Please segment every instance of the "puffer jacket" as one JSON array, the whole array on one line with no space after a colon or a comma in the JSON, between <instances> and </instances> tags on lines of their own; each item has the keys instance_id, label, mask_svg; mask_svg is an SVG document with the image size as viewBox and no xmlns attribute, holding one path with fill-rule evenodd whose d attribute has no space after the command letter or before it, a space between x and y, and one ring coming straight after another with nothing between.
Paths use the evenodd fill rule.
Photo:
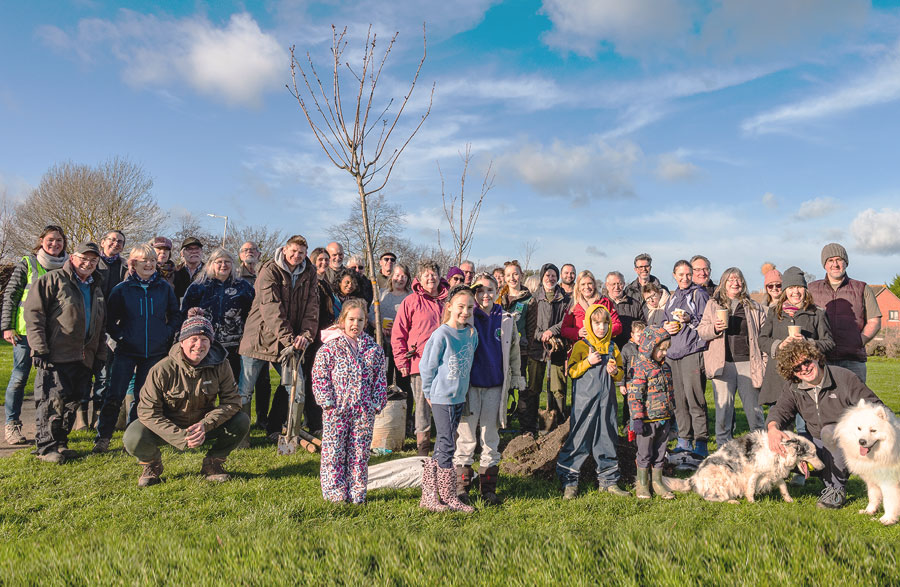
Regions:
<instances>
[{"instance_id":1,"label":"puffer jacket","mask_svg":"<svg viewBox=\"0 0 900 587\"><path fill-rule=\"evenodd\" d=\"M705 350L708 344L700 336L697 329L706 307L709 297L705 288L692 283L688 288L684 289L679 288L672 292L665 308L665 321L676 321L672 310L681 309L690 314L690 322L685 324L678 333L671 337L671 344L667 357L674 360Z\"/></svg>"},{"instance_id":2,"label":"puffer jacket","mask_svg":"<svg viewBox=\"0 0 900 587\"><path fill-rule=\"evenodd\" d=\"M340 411L359 409L368 414L378 413L385 407L387 400L387 391L384 350L373 338L364 332L360 334L357 340L358 349L354 350L340 328L336 326L322 331L323 344L316 355L312 370L312 388L316 402L324 409L334 408Z\"/></svg>"},{"instance_id":3,"label":"puffer jacket","mask_svg":"<svg viewBox=\"0 0 900 587\"><path fill-rule=\"evenodd\" d=\"M51 271L40 265L36 255L30 254L23 257L14 267L9 279L4 288L2 307L2 315L0 315L0 330L14 330L20 335L24 335L23 326L18 319L19 307L22 302L23 297L27 299L26 288L31 272L32 284L43 274Z\"/></svg>"},{"instance_id":4,"label":"puffer jacket","mask_svg":"<svg viewBox=\"0 0 900 587\"><path fill-rule=\"evenodd\" d=\"M303 263L303 267L293 284L291 275L284 261L282 249L278 249L274 259L266 262L260 269L254 286L255 294L244 328L239 349L240 355L271 362L278 362L281 351L292 344L295 336L304 335L313 340L318 329L319 299L315 269L307 259Z\"/></svg>"},{"instance_id":5,"label":"puffer jacket","mask_svg":"<svg viewBox=\"0 0 900 587\"><path fill-rule=\"evenodd\" d=\"M66 261L62 268L46 273L33 283L24 306L24 317L26 325L26 335L33 355L48 355L52 363L81 362L92 369L95 359L106 361L106 302L102 290L102 281L95 271L91 278L90 290L91 300L90 323L86 324L84 301L76 275L70 261Z\"/></svg>"},{"instance_id":6,"label":"puffer jacket","mask_svg":"<svg viewBox=\"0 0 900 587\"><path fill-rule=\"evenodd\" d=\"M183 298L181 308L183 320L190 308L199 307L210 313L210 319L214 327L215 339L227 349L232 349L240 344L245 325L255 294L253 287L245 280L228 277L224 282L213 278L196 281L189 286Z\"/></svg>"},{"instance_id":7,"label":"puffer jacket","mask_svg":"<svg viewBox=\"0 0 900 587\"><path fill-rule=\"evenodd\" d=\"M450 288L447 282L441 278L438 288L438 293L434 297L428 294L418 280L414 279L412 285L412 294L403 299L399 307L392 327L391 340L392 351L397 369L406 371L410 374L419 374L419 366L426 342L440 324L444 305Z\"/></svg>"},{"instance_id":8,"label":"puffer jacket","mask_svg":"<svg viewBox=\"0 0 900 587\"><path fill-rule=\"evenodd\" d=\"M181 317L178 307L178 301L171 286L157 272L145 286L131 274L122 282L113 288L107 306L107 331L111 338L117 342L116 352L135 357L145 357L162 356L166 354L181 323Z\"/></svg>"},{"instance_id":9,"label":"puffer jacket","mask_svg":"<svg viewBox=\"0 0 900 587\"><path fill-rule=\"evenodd\" d=\"M138 420L168 443L181 450L187 449L187 428L202 420L206 432L216 429L240 411L241 403L232 371L227 360L227 352L218 342L212 342L208 355L195 367L186 360L179 344L174 344L166 357L151 368L141 392L137 410Z\"/></svg>"},{"instance_id":10,"label":"puffer jacket","mask_svg":"<svg viewBox=\"0 0 900 587\"><path fill-rule=\"evenodd\" d=\"M663 327L649 327L644 330L638 352L638 357L634 364L631 380L627 382L628 404L632 419L639 419L649 421L663 420L673 418L675 411L675 404L673 380L669 365L664 360L661 364L652 359L654 348L670 337Z\"/></svg>"},{"instance_id":11,"label":"puffer jacket","mask_svg":"<svg viewBox=\"0 0 900 587\"><path fill-rule=\"evenodd\" d=\"M546 292L541 288L534 297L529 307L526 322L526 336L528 340L528 354L529 358L540 361L547 360L547 352L541 339L543 332L549 329L554 336L561 336L562 323L569 305L569 297L558 284L554 288L549 301L546 297ZM565 361L566 351L554 353L550 359L555 363L561 363Z\"/></svg>"},{"instance_id":12,"label":"puffer jacket","mask_svg":"<svg viewBox=\"0 0 900 587\"><path fill-rule=\"evenodd\" d=\"M720 376L725 366L726 352L725 331L717 333L715 329L716 313L721 307L714 299L710 299L704 311L698 330L700 337L708 342L708 347L704 354L704 366L708 377L713 378ZM745 317L747 323L750 354L750 361L751 380L753 387L760 388L763 382L765 366L765 362L759 340L759 335L765 321L766 311L756 302L748 299L743 305Z\"/></svg>"}]
</instances>

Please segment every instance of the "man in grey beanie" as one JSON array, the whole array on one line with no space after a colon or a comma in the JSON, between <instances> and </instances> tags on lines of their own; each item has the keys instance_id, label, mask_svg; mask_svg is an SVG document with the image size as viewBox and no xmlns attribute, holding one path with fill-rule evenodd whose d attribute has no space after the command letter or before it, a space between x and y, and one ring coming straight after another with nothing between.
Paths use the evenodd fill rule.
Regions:
<instances>
[{"instance_id":1,"label":"man in grey beanie","mask_svg":"<svg viewBox=\"0 0 900 587\"><path fill-rule=\"evenodd\" d=\"M846 269L849 264L849 257L845 248L837 243L829 243L822 249L821 262L826 271L826 278L809 283L809 289L816 305L824 309L828 317L835 342L835 348L826 355L829 364L844 367L852 371L864 382L866 381L866 364L867 356L865 346L880 330L882 315L878 307L873 290L864 282L851 279L846 275Z\"/></svg>"}]
</instances>

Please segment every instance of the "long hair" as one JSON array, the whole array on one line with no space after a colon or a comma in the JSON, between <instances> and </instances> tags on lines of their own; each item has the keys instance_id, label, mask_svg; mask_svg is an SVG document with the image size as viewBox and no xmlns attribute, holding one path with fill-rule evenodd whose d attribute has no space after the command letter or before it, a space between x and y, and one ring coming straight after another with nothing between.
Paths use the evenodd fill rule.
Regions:
<instances>
[{"instance_id":1,"label":"long hair","mask_svg":"<svg viewBox=\"0 0 900 587\"><path fill-rule=\"evenodd\" d=\"M583 297L580 291L581 282L587 279L594 283L595 296L599 299L600 298L600 294L595 277L590 270L582 270L578 275L575 281L573 291L571 307L574 309L575 305L579 305L583 302L588 303Z\"/></svg>"},{"instance_id":2,"label":"long hair","mask_svg":"<svg viewBox=\"0 0 900 587\"><path fill-rule=\"evenodd\" d=\"M346 275L350 277L354 286L352 291L346 296L352 297L359 293L360 289L359 282L357 278L357 272L346 267L337 272L331 284L334 294L340 297L344 296L341 290L340 285Z\"/></svg>"},{"instance_id":3,"label":"long hair","mask_svg":"<svg viewBox=\"0 0 900 587\"><path fill-rule=\"evenodd\" d=\"M222 258L228 259L232 263L231 278L234 279L238 279L237 268L234 256L226 250L220 247L216 247L210 254L204 267L203 273L197 281L200 283L205 283L211 279L215 279L215 270L213 266L215 261Z\"/></svg>"},{"instance_id":4,"label":"long hair","mask_svg":"<svg viewBox=\"0 0 900 587\"><path fill-rule=\"evenodd\" d=\"M400 270L403 272L407 279L404 290L407 294L412 292L411 286L412 278L408 266L400 263L395 263L394 271ZM391 279L390 291L394 290L393 289L393 281Z\"/></svg>"},{"instance_id":5,"label":"long hair","mask_svg":"<svg viewBox=\"0 0 900 587\"><path fill-rule=\"evenodd\" d=\"M36 245L32 248L32 253L36 253L42 249L42 241L45 236L52 232L57 232L62 236L63 242L63 254L66 254L68 243L67 238L63 229L57 225L47 225L41 232L38 237Z\"/></svg>"},{"instance_id":6,"label":"long hair","mask_svg":"<svg viewBox=\"0 0 900 587\"><path fill-rule=\"evenodd\" d=\"M336 324L342 327L347 315L351 309L360 309L365 317L367 313L367 305L364 299L356 298L349 298L343 302L340 313L336 322Z\"/></svg>"},{"instance_id":7,"label":"long hair","mask_svg":"<svg viewBox=\"0 0 900 587\"><path fill-rule=\"evenodd\" d=\"M787 296L787 288L784 288L776 300L775 305L775 314L779 320L783 319L784 313L783 307L786 302ZM804 288L804 297L799 308L801 310L805 310L814 305L813 297L808 288Z\"/></svg>"},{"instance_id":8,"label":"long hair","mask_svg":"<svg viewBox=\"0 0 900 587\"><path fill-rule=\"evenodd\" d=\"M736 267L730 267L722 273L719 283L715 289L712 297L721 307L728 308L730 302L726 290L726 284L728 279L733 275L739 276L741 282L741 290L738 297L741 304L745 304L749 303L751 299L748 291L746 279L740 269Z\"/></svg>"},{"instance_id":9,"label":"long hair","mask_svg":"<svg viewBox=\"0 0 900 587\"><path fill-rule=\"evenodd\" d=\"M451 289L447 297L444 307L441 323L444 324L448 322L450 318L450 307L453 299L460 295L467 295L472 298L474 304L476 303L474 293L468 286L462 285L458 285Z\"/></svg>"}]
</instances>

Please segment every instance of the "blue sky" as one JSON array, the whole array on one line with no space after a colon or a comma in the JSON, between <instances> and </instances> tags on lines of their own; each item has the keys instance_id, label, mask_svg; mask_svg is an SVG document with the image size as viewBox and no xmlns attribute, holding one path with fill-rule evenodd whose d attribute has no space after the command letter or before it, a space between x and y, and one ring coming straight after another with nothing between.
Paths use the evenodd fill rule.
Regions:
<instances>
[{"instance_id":1,"label":"blue sky","mask_svg":"<svg viewBox=\"0 0 900 587\"><path fill-rule=\"evenodd\" d=\"M492 161L496 185L486 198L471 257L488 265L524 256L525 242L538 245L531 264L571 262L601 275L616 268L630 277L633 255L645 251L653 254L655 273L668 282L673 261L699 252L711 258L715 280L727 266L738 265L758 288L760 263L773 260L782 270L794 264L820 277L819 250L834 239L848 247L851 275L877 284L900 272L900 9L896 3L849 0L515 0L406 1L120 2L38 0L0 3L0 191L21 199L53 163L68 160L91 165L120 154L142 165L155 180L154 195L170 213L227 214L243 224L262 224L307 236L313 245L327 242L327 227L345 219L356 198L354 181L329 164L285 84L290 81L288 46L328 67L332 23L349 27L348 59L357 59L369 22L382 39L401 32L380 86L384 96L400 96L422 53L422 21L428 21L428 56L404 121L412 125L423 112L431 83L436 85L431 115L399 161L385 194L407 212L406 236L417 242L434 242L443 222L439 162L452 192L461 170L459 152L472 143L471 187Z\"/></svg>"}]
</instances>

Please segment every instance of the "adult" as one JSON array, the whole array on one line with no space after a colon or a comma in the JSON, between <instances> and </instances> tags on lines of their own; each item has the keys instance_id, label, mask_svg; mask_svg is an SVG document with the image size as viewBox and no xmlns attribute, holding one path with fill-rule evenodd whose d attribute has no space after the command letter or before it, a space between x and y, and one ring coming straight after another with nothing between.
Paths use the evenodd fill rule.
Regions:
<instances>
[{"instance_id":1,"label":"adult","mask_svg":"<svg viewBox=\"0 0 900 587\"><path fill-rule=\"evenodd\" d=\"M267 426L267 417L269 408L271 392L271 381L268 369L262 369L255 385L256 418L255 427L265 430ZM257 244L251 240L243 243L239 251L240 265L237 272L238 277L248 282L251 286L255 285L261 253Z\"/></svg>"},{"instance_id":2,"label":"adult","mask_svg":"<svg viewBox=\"0 0 900 587\"><path fill-rule=\"evenodd\" d=\"M575 265L567 263L561 267L560 272L559 284L562 290L571 297L574 293L575 288L576 272Z\"/></svg>"},{"instance_id":3,"label":"adult","mask_svg":"<svg viewBox=\"0 0 900 587\"><path fill-rule=\"evenodd\" d=\"M184 295L190 284L202 274L201 269L205 266L202 258L203 252L203 245L200 240L194 237L186 237L181 245L181 252L182 262L176 271L174 281L174 286L176 297L180 300Z\"/></svg>"},{"instance_id":4,"label":"adult","mask_svg":"<svg viewBox=\"0 0 900 587\"><path fill-rule=\"evenodd\" d=\"M213 443L202 462L201 473L211 482L224 482L231 478L223 467L227 458L249 431L249 417L241 411L241 404L232 371L226 359L226 351L214 340L213 327L200 308L190 310L181 328L178 344L172 346L167 356L151 369L141 393L137 419L128 426L122 439L126 451L137 459L143 470L138 482L139 488L159 484L163 468L159 446L168 444L181 451L199 447L209 440Z\"/></svg>"},{"instance_id":5,"label":"adult","mask_svg":"<svg viewBox=\"0 0 900 587\"><path fill-rule=\"evenodd\" d=\"M449 291L449 285L440 276L440 268L434 261L423 261L419 266L412 284L412 293L401 302L392 326L391 343L394 362L402 377L409 377L415 405L415 428L418 456L427 456L430 450L431 411L430 406L425 400L419 366L426 342L441 323L443 307Z\"/></svg>"},{"instance_id":6,"label":"adult","mask_svg":"<svg viewBox=\"0 0 900 587\"><path fill-rule=\"evenodd\" d=\"M289 238L284 246L276 251L274 258L263 264L259 271L255 286L255 295L245 325L239 348L242 361L239 388L242 405L247 412L260 371L269 369L269 363L273 363L280 374L280 363L282 352L290 346L297 352L305 350L315 337L319 323L319 298L316 274L311 262L307 261L307 241L302 235L294 235ZM268 430L280 427L286 415L287 401L286 391L280 387L276 392L268 418Z\"/></svg>"},{"instance_id":7,"label":"adult","mask_svg":"<svg viewBox=\"0 0 900 587\"><path fill-rule=\"evenodd\" d=\"M39 460L62 464L70 454L66 452L69 433L72 429L76 413L83 399L89 393L93 364L106 361L105 329L106 306L102 291L102 282L96 271L100 258L100 249L95 243L87 242L77 245L75 251L59 270L45 273L33 283L24 305L24 317L33 363L37 370L34 384L36 408L36 453Z\"/></svg>"},{"instance_id":8,"label":"adult","mask_svg":"<svg viewBox=\"0 0 900 587\"><path fill-rule=\"evenodd\" d=\"M128 272L127 264L121 255L125 242L125 235L120 230L109 230L100 241L100 261L96 271L102 280L104 295L107 299L113 288L124 280Z\"/></svg>"},{"instance_id":9,"label":"adult","mask_svg":"<svg viewBox=\"0 0 900 587\"><path fill-rule=\"evenodd\" d=\"M672 371L675 396L676 420L679 437L675 452L691 452L700 457L708 456L708 437L707 406L705 396L705 386L701 374L701 356L707 345L697 331L709 298L706 289L693 282L691 264L685 260L678 260L673 267L673 275L678 287L670 296L665 308L665 320L664 327L671 337L671 343L666 359Z\"/></svg>"},{"instance_id":10,"label":"adult","mask_svg":"<svg viewBox=\"0 0 900 587\"><path fill-rule=\"evenodd\" d=\"M783 276L777 269L773 268L764 274L764 291L763 306L768 308L774 305L779 297L783 289Z\"/></svg>"},{"instance_id":11,"label":"adult","mask_svg":"<svg viewBox=\"0 0 900 587\"><path fill-rule=\"evenodd\" d=\"M535 293L533 302L529 305L526 320L526 336L528 340L528 388L520 391L518 409L520 426L524 433L538 433L538 406L548 360L550 364L548 388L548 411L557 410L560 416L564 416L566 411L566 376L565 363L567 356L567 348L561 337L562 322L569 307L570 299L558 284L559 269L551 263L544 264L539 273L540 285Z\"/></svg>"},{"instance_id":12,"label":"adult","mask_svg":"<svg viewBox=\"0 0 900 587\"><path fill-rule=\"evenodd\" d=\"M865 384L867 355L865 346L880 331L882 314L878 306L873 290L864 282L848 278L845 270L849 264L849 257L845 248L837 243L829 243L822 249L821 258L822 264L826 271L826 278L809 283L809 288L816 305L825 309L835 342L835 347L826 353L826 357L830 364L840 366L852 370Z\"/></svg>"},{"instance_id":13,"label":"adult","mask_svg":"<svg viewBox=\"0 0 900 587\"><path fill-rule=\"evenodd\" d=\"M697 330L701 338L709 343L704 355L704 366L707 376L712 379L716 406L715 442L720 447L733 438L735 392L739 393L750 431L762 430L763 424L763 411L758 399L764 376L764 363L763 354L759 341L767 310L751 299L743 273L736 266L725 270L715 291L706 306Z\"/></svg>"},{"instance_id":14,"label":"adult","mask_svg":"<svg viewBox=\"0 0 900 587\"><path fill-rule=\"evenodd\" d=\"M587 335L584 325L584 320L587 310L593 305L602 305L610 313L610 328L614 337L622 332L622 325L617 313L613 302L607 297L601 295L594 276L590 270L582 270L576 279L573 288L574 293L571 300L571 304L564 316L560 329L561 336L573 343Z\"/></svg>"},{"instance_id":15,"label":"adult","mask_svg":"<svg viewBox=\"0 0 900 587\"><path fill-rule=\"evenodd\" d=\"M335 273L335 277L331 283L331 287L333 294L335 307L339 315L344 302L349 299L361 297L359 282L355 270L345 267Z\"/></svg>"},{"instance_id":16,"label":"adult","mask_svg":"<svg viewBox=\"0 0 900 587\"><path fill-rule=\"evenodd\" d=\"M156 253L157 263L157 271L162 279L174 288L176 267L171 255L173 245L171 240L163 236L156 236L150 243Z\"/></svg>"},{"instance_id":17,"label":"adult","mask_svg":"<svg viewBox=\"0 0 900 587\"><path fill-rule=\"evenodd\" d=\"M258 265L261 254L257 244L251 241L247 241L240 246L239 253L240 266L238 266L237 275L240 279L243 279L253 286L257 277Z\"/></svg>"},{"instance_id":18,"label":"adult","mask_svg":"<svg viewBox=\"0 0 900 587\"><path fill-rule=\"evenodd\" d=\"M465 285L471 286L475 275L475 266L473 262L468 260L465 260L460 263L459 268L462 272L464 277L464 281Z\"/></svg>"},{"instance_id":19,"label":"adult","mask_svg":"<svg viewBox=\"0 0 900 587\"><path fill-rule=\"evenodd\" d=\"M525 334L528 307L533 302L533 293L524 286L523 280L524 276L520 264L516 259L505 263L503 271L505 284L500 290L499 302L505 312L516 314L516 326L519 334L521 375L525 376L527 372L527 362L528 340Z\"/></svg>"},{"instance_id":20,"label":"adult","mask_svg":"<svg viewBox=\"0 0 900 587\"><path fill-rule=\"evenodd\" d=\"M331 242L325 247L329 254L329 258L328 279L332 283L337 272L344 268L344 250L342 245L337 242Z\"/></svg>"},{"instance_id":21,"label":"adult","mask_svg":"<svg viewBox=\"0 0 900 587\"><path fill-rule=\"evenodd\" d=\"M347 269L352 271L357 282L357 292L355 297L359 297L366 301L367 307L371 305L374 299L374 293L372 284L370 279L366 272L366 264L360 255L352 255L347 262Z\"/></svg>"},{"instance_id":22,"label":"adult","mask_svg":"<svg viewBox=\"0 0 900 587\"><path fill-rule=\"evenodd\" d=\"M69 257L66 251L67 239L62 228L55 225L48 225L41 232L31 253L25 256L16 264L8 281L3 295L1 324L4 339L13 346L13 364L5 395L5 439L8 444L15 445L25 444L27 440L22 432L21 411L25 388L30 374L32 363L24 316L24 304L31 288L38 278L48 272L61 268Z\"/></svg>"},{"instance_id":23,"label":"adult","mask_svg":"<svg viewBox=\"0 0 900 587\"><path fill-rule=\"evenodd\" d=\"M624 275L617 271L611 271L605 277L605 287L607 294L613 305L613 310L617 317L621 324L621 331L617 334L613 328L613 340L620 351L631 338L632 323L636 320L644 320L643 302L625 294L625 285Z\"/></svg>"},{"instance_id":24,"label":"adult","mask_svg":"<svg viewBox=\"0 0 900 587\"><path fill-rule=\"evenodd\" d=\"M715 291L717 286L711 279L711 265L709 259L702 255L696 255L691 258L690 262L692 270L692 278L694 283L705 288L709 296L712 297Z\"/></svg>"},{"instance_id":25,"label":"adult","mask_svg":"<svg viewBox=\"0 0 900 587\"><path fill-rule=\"evenodd\" d=\"M189 309L199 307L205 310L215 329L215 339L227 352L227 359L237 382L241 371L241 360L238 350L248 315L255 296L254 288L245 280L238 278L233 256L223 248L216 248L211 252L201 275L188 287L181 304L182 315L186 316Z\"/></svg>"},{"instance_id":26,"label":"adult","mask_svg":"<svg viewBox=\"0 0 900 587\"><path fill-rule=\"evenodd\" d=\"M107 331L116 348L110 369L108 392L104 396L99 418L93 452L97 454L107 452L130 381L134 380L134 400L127 423L136 420L141 389L151 368L165 356L181 323L178 301L171 286L161 278L157 270L157 258L155 250L148 243L132 247L127 262L130 271L123 282L113 288L107 301Z\"/></svg>"},{"instance_id":27,"label":"adult","mask_svg":"<svg viewBox=\"0 0 900 587\"><path fill-rule=\"evenodd\" d=\"M492 272L492 275L497 282L499 290L502 290L505 284L504 272L504 268L500 267L495 267Z\"/></svg>"},{"instance_id":28,"label":"adult","mask_svg":"<svg viewBox=\"0 0 900 587\"><path fill-rule=\"evenodd\" d=\"M777 359L783 348L792 341L807 340L816 345L821 353L825 354L832 350L835 345L828 319L823 309L816 306L807 285L803 271L794 266L785 271L782 278L783 290L768 309L766 319L760 332L759 340L761 348L769 357L765 372L760 398L760 405L771 405L777 401L785 383L777 370Z\"/></svg>"},{"instance_id":29,"label":"adult","mask_svg":"<svg viewBox=\"0 0 900 587\"><path fill-rule=\"evenodd\" d=\"M393 271L397 261L397 256L393 253L388 251L383 253L379 259L379 270L376 274L376 281L380 291L390 290Z\"/></svg>"},{"instance_id":30,"label":"adult","mask_svg":"<svg viewBox=\"0 0 900 587\"><path fill-rule=\"evenodd\" d=\"M450 287L451 288L464 284L465 276L462 270L458 267L453 266L449 268L446 278L446 280Z\"/></svg>"},{"instance_id":31,"label":"adult","mask_svg":"<svg viewBox=\"0 0 900 587\"><path fill-rule=\"evenodd\" d=\"M653 283L663 291L669 291L659 280L659 279L651 274L652 266L652 257L646 253L641 253L636 256L634 260L634 270L636 274L637 278L625 287L625 294L639 301L643 300L642 287L649 283Z\"/></svg>"},{"instance_id":32,"label":"adult","mask_svg":"<svg viewBox=\"0 0 900 587\"><path fill-rule=\"evenodd\" d=\"M400 307L404 299L412 293L411 285L412 279L408 268L402 264L395 264L388 288L382 291L380 302L382 324L374 326L382 329L383 339L383 345L387 361L387 385L395 385L406 393L407 399L407 432L412 432L413 422L413 396L409 376L403 376L397 367L392 350L392 343L393 325ZM374 313L370 309L371 319L374 320Z\"/></svg>"},{"instance_id":33,"label":"adult","mask_svg":"<svg viewBox=\"0 0 900 587\"><path fill-rule=\"evenodd\" d=\"M796 415L802 416L808 424L808 431L817 450L817 455L826 466L821 473L825 487L817 502L817 507L832 509L841 508L847 500L845 487L849 474L843 454L838 445L834 435L835 425L846 409L855 405L861 400L882 404L881 400L850 370L826 363L824 355L816 344L807 340L793 340L783 347L777 359L777 369L784 381L783 391L774 407L770 410L766 425L770 450L782 455L786 454L782 444L788 437L781 431L793 423Z\"/></svg>"}]
</instances>

